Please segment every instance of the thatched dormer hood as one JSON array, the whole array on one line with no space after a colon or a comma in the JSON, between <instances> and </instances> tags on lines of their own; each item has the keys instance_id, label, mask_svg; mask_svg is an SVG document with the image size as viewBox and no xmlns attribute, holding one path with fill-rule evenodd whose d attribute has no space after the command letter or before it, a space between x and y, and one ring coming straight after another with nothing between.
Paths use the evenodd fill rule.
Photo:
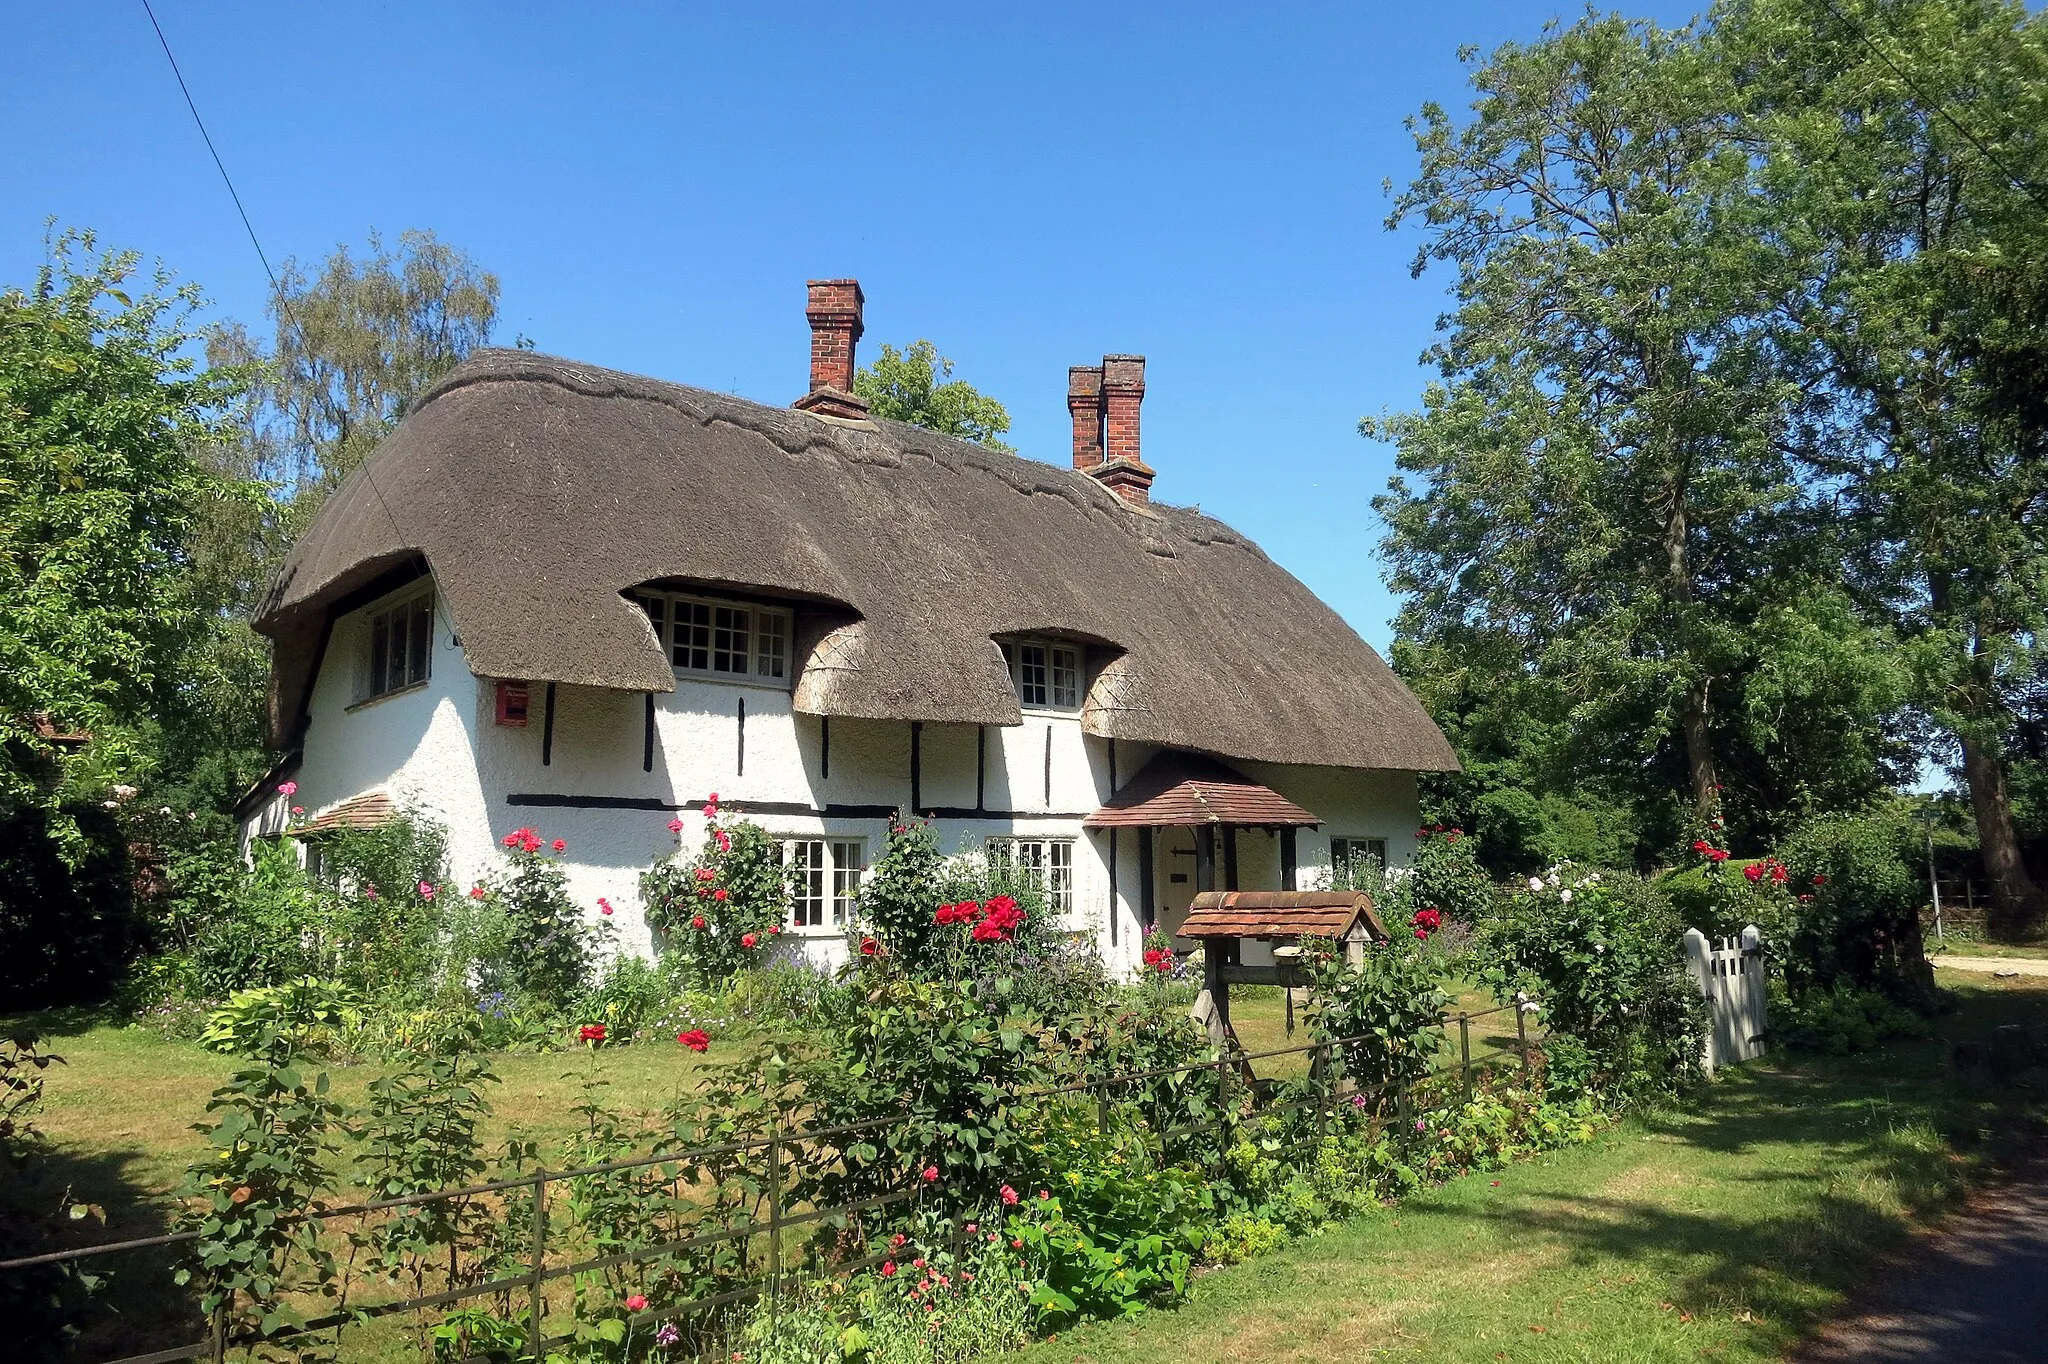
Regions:
<instances>
[{"instance_id":1,"label":"thatched dormer hood","mask_svg":"<svg viewBox=\"0 0 2048 1364\"><path fill-rule=\"evenodd\" d=\"M995 638L1028 632L1090 640L1109 658L1085 697L1087 731L1258 762L1443 771L1457 766L1444 736L1378 655L1310 591L1229 527L1191 510L1126 502L1087 475L886 421L846 422L526 352L494 349L474 353L425 395L369 462L335 491L289 557L255 624L275 642L273 737L293 738L335 605L403 565L425 561L447 603L471 669L480 676L642 691L672 691L675 677L646 619L621 591L658 580L785 598L798 604L794 706L808 713L944 723L1017 724L1021 717Z\"/></svg>"}]
</instances>

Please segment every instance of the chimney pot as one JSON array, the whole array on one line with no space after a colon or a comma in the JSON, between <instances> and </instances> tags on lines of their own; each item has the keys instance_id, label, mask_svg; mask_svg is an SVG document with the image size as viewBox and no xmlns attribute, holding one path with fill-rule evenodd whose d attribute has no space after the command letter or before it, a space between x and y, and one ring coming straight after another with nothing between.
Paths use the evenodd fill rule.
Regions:
<instances>
[{"instance_id":1,"label":"chimney pot","mask_svg":"<svg viewBox=\"0 0 2048 1364\"><path fill-rule=\"evenodd\" d=\"M1138 355L1105 355L1101 366L1104 441L1103 462L1089 472L1127 501L1142 503L1149 500L1149 487L1156 473L1141 458L1139 411L1145 391L1145 357Z\"/></svg>"},{"instance_id":2,"label":"chimney pot","mask_svg":"<svg viewBox=\"0 0 2048 1364\"><path fill-rule=\"evenodd\" d=\"M1103 462L1103 368L1099 366L1070 366L1069 377L1068 404L1073 423L1072 463L1077 470L1091 471Z\"/></svg>"},{"instance_id":3,"label":"chimney pot","mask_svg":"<svg viewBox=\"0 0 2048 1364\"><path fill-rule=\"evenodd\" d=\"M857 279L808 280L807 317L811 327L811 357L810 390L792 406L821 415L857 420L867 417L867 403L854 395L855 348L863 332L864 296Z\"/></svg>"}]
</instances>

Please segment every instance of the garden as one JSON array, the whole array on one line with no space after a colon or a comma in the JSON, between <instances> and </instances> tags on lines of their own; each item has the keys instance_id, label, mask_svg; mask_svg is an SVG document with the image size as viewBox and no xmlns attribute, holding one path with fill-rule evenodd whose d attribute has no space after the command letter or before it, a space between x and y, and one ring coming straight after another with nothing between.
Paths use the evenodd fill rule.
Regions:
<instances>
[{"instance_id":1,"label":"garden","mask_svg":"<svg viewBox=\"0 0 2048 1364\"><path fill-rule=\"evenodd\" d=\"M1299 1036L1293 1000L1272 989L1243 1003L1236 1050L1219 1053L1192 1020L1189 962L1154 940L1140 980L1115 981L1088 947L1053 929L1039 888L1000 861L944 853L923 821L897 823L861 891L845 968L825 974L781 940L789 890L771 840L712 801L701 847L678 849L644 876L640 906L660 950L652 963L617 949L618 905L577 906L564 891L560 843L531 828L506 835L500 872L465 887L448 883L439 831L416 817L327 837L308 871L288 846L259 846L246 866L164 813L163 947L136 971L113 1017L54 1013L23 1021L8 1057L8 1150L26 1170L9 1201L7 1258L53 1257L5 1272L11 1319L82 1360L193 1346L246 1358L443 1359L965 1360L1180 1302L1207 1269L1262 1257L1466 1175L1597 1140L1620 1118L1697 1096L1704 1010L1678 965L1681 928L1764 928L1787 1042L1842 1054L1925 1032L1942 1001L1919 954L1917 902L1902 830L1881 815L1815 822L1767 858L1738 862L1702 837L1695 865L1658 878L1568 866L1497 884L1461 829L1423 829L1415 865L1394 876L1368 862L1338 870L1402 930L1349 966L1333 944L1309 943ZM66 1247L133 1242L125 1251L66 1260Z\"/></svg>"}]
</instances>

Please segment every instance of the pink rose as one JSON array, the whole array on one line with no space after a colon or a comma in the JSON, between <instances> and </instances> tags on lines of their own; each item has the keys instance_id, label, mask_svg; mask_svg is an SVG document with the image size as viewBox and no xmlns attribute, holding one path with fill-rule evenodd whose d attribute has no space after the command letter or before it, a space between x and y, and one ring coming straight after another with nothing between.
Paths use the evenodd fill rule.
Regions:
<instances>
[{"instance_id":1,"label":"pink rose","mask_svg":"<svg viewBox=\"0 0 2048 1364\"><path fill-rule=\"evenodd\" d=\"M299 788L297 782L288 780L276 787L279 795L288 798L295 794Z\"/></svg>"},{"instance_id":2,"label":"pink rose","mask_svg":"<svg viewBox=\"0 0 2048 1364\"><path fill-rule=\"evenodd\" d=\"M1020 1200L1017 1192L1010 1186L1006 1184L1001 1187L1000 1194L1002 1203L1007 1206L1014 1206Z\"/></svg>"},{"instance_id":3,"label":"pink rose","mask_svg":"<svg viewBox=\"0 0 2048 1364\"><path fill-rule=\"evenodd\" d=\"M645 1310L648 1305L648 1300L644 1295L634 1294L627 1297L624 1301L624 1305L629 1312L639 1312Z\"/></svg>"},{"instance_id":4,"label":"pink rose","mask_svg":"<svg viewBox=\"0 0 2048 1364\"><path fill-rule=\"evenodd\" d=\"M431 901L435 894L435 889L431 883L423 880L417 885L418 892L422 898Z\"/></svg>"},{"instance_id":5,"label":"pink rose","mask_svg":"<svg viewBox=\"0 0 2048 1364\"><path fill-rule=\"evenodd\" d=\"M565 840L560 838L556 838L551 845L552 850L557 853L564 852L566 845Z\"/></svg>"},{"instance_id":6,"label":"pink rose","mask_svg":"<svg viewBox=\"0 0 2048 1364\"><path fill-rule=\"evenodd\" d=\"M671 833L679 834L683 827L683 821L679 818L672 818L668 823L667 827Z\"/></svg>"}]
</instances>

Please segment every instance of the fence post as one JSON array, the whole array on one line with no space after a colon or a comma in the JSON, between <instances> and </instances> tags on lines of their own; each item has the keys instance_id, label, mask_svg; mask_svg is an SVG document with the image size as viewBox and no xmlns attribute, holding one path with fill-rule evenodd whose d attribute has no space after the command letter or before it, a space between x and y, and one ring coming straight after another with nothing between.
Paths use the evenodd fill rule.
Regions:
<instances>
[{"instance_id":1,"label":"fence post","mask_svg":"<svg viewBox=\"0 0 2048 1364\"><path fill-rule=\"evenodd\" d=\"M1328 1045L1315 1047L1311 1053L1311 1072L1316 1088L1316 1132L1319 1149L1327 1134L1328 1097L1331 1083Z\"/></svg>"},{"instance_id":2,"label":"fence post","mask_svg":"<svg viewBox=\"0 0 2048 1364\"><path fill-rule=\"evenodd\" d=\"M1515 1004L1515 1013L1522 1079L1524 1090L1528 1089L1531 1083L1531 1070L1525 1020L1526 1016L1525 997L1518 995Z\"/></svg>"},{"instance_id":3,"label":"fence post","mask_svg":"<svg viewBox=\"0 0 2048 1364\"><path fill-rule=\"evenodd\" d=\"M230 1298L217 1306L212 1314L211 1331L211 1364L224 1364L226 1351L227 1311Z\"/></svg>"},{"instance_id":4,"label":"fence post","mask_svg":"<svg viewBox=\"0 0 2048 1364\"><path fill-rule=\"evenodd\" d=\"M1098 1135L1106 1136L1109 1125L1109 1113L1110 1107L1109 1086L1106 1081L1097 1090Z\"/></svg>"},{"instance_id":5,"label":"fence post","mask_svg":"<svg viewBox=\"0 0 2048 1364\"><path fill-rule=\"evenodd\" d=\"M547 1228L546 1203L547 1173L543 1167L536 1170L532 1226L531 1267L529 1286L529 1303L528 1354L534 1360L542 1359L543 1329L543 1299L546 1232Z\"/></svg>"},{"instance_id":6,"label":"fence post","mask_svg":"<svg viewBox=\"0 0 2048 1364\"><path fill-rule=\"evenodd\" d=\"M1462 1010L1458 1016L1461 1052L1461 1074L1463 1102L1468 1105L1472 1102L1472 1090L1469 1029L1469 1015Z\"/></svg>"},{"instance_id":7,"label":"fence post","mask_svg":"<svg viewBox=\"0 0 2048 1364\"><path fill-rule=\"evenodd\" d=\"M779 1281L781 1270L781 1249L780 1245L781 1215L780 1181L781 1143L778 1118L771 1118L771 1132L768 1150L769 1178L768 1188L769 1206L769 1336L772 1344L776 1333L779 1304Z\"/></svg>"}]
</instances>

